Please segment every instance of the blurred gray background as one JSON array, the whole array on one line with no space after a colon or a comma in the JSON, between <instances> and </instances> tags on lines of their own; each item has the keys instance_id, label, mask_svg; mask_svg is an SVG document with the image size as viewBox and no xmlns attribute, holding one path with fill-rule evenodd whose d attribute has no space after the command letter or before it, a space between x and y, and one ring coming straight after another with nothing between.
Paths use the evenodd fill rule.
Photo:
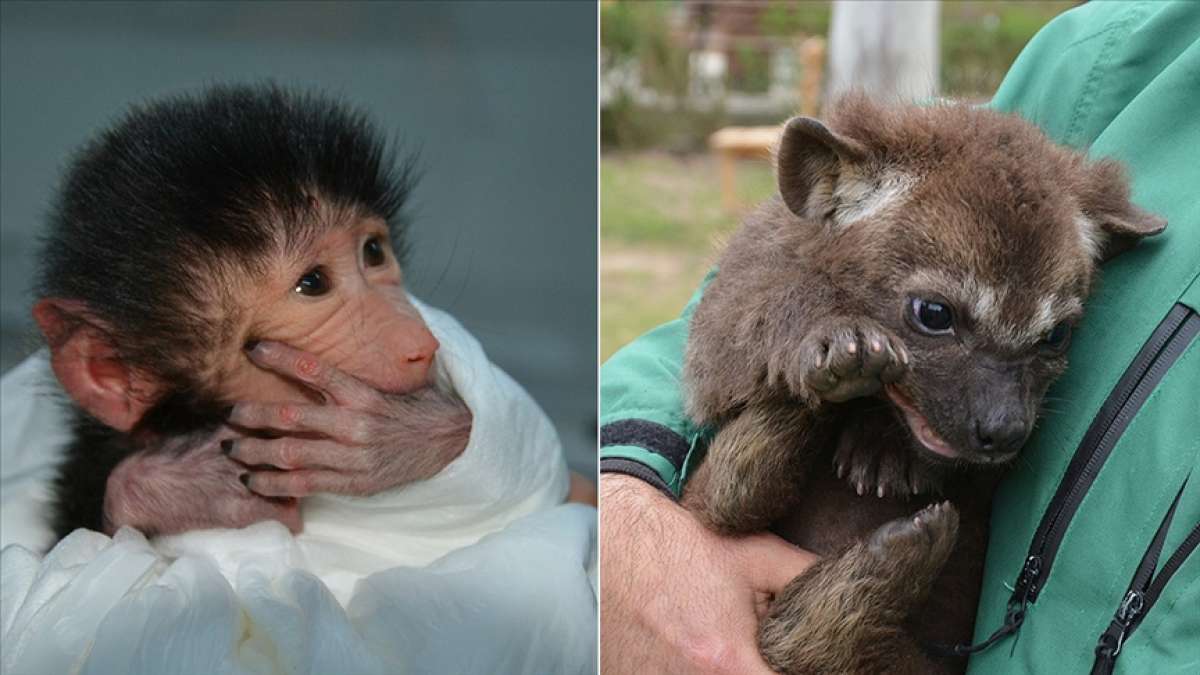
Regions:
<instances>
[{"instance_id":1,"label":"blurred gray background","mask_svg":"<svg viewBox=\"0 0 1200 675\"><path fill-rule=\"evenodd\" d=\"M481 341L491 357L531 392L555 421L572 467L591 476L595 465L597 270L597 122L596 9L593 3L324 3L320 2L80 3L5 2L0 3L0 367L4 372L39 345L29 317L31 278L38 232L59 172L73 149L135 101L212 82L272 78L284 84L322 87L369 109L381 127L420 147L424 175L416 193L412 264L406 271L415 295L456 315Z\"/></svg>"}]
</instances>

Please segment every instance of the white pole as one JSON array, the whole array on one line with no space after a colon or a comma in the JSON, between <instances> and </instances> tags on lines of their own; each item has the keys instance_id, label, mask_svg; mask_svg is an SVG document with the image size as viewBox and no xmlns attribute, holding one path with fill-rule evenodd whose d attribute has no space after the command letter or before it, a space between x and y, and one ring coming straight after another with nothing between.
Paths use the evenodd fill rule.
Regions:
<instances>
[{"instance_id":1,"label":"white pole","mask_svg":"<svg viewBox=\"0 0 1200 675\"><path fill-rule=\"evenodd\" d=\"M881 99L923 100L938 94L939 57L939 0L911 0L900 2L873 0L834 0L830 25L829 74L829 101L850 89L859 89Z\"/></svg>"}]
</instances>

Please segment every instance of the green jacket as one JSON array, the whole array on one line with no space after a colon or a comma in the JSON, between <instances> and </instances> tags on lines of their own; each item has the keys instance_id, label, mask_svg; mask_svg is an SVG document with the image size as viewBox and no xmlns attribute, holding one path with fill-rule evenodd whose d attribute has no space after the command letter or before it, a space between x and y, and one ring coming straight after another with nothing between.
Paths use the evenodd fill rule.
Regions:
<instances>
[{"instance_id":1,"label":"green jacket","mask_svg":"<svg viewBox=\"0 0 1200 675\"><path fill-rule=\"evenodd\" d=\"M1200 221L1200 3L1090 3L1059 16L1032 40L1009 72L991 105L1032 120L1056 141L1124 161L1132 177L1135 203L1168 219L1167 232L1106 263L1071 349L1071 367L1049 392L1053 404L996 499L983 591L976 624L977 642L999 631L995 646L971 657L970 674L1111 672L1140 673L1200 673L1200 554L1192 554L1200 537L1200 398ZM615 354L601 370L602 457L607 465L633 460L651 467L663 486L677 494L706 436L683 412L679 377L688 321L702 288L678 319L648 333Z\"/></svg>"}]
</instances>

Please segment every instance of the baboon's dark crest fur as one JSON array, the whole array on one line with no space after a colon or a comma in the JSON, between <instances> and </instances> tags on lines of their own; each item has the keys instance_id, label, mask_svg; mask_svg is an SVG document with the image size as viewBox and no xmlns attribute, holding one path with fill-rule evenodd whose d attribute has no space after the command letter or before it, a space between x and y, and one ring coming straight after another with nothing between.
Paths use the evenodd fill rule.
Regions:
<instances>
[{"instance_id":1,"label":"baboon's dark crest fur","mask_svg":"<svg viewBox=\"0 0 1200 675\"><path fill-rule=\"evenodd\" d=\"M734 533L774 528L798 544L827 556L778 595L760 631L760 647L775 669L795 673L959 672L966 662L939 661L923 653L923 642L955 643L970 640L986 539L990 497L999 466L1009 463L1031 430L1046 388L1066 367L1064 335L1079 318L1098 262L1161 230L1166 223L1132 205L1120 166L1054 145L1038 129L1016 117L962 105L884 107L858 95L841 100L827 122L796 118L786 126L776 157L780 194L751 215L720 256L718 275L707 289L692 321L684 374L691 416L718 429L703 463L689 484L683 501L714 529ZM953 315L953 331L936 335L920 322L914 302L938 302ZM945 498L953 505L914 511Z\"/></svg>"}]
</instances>

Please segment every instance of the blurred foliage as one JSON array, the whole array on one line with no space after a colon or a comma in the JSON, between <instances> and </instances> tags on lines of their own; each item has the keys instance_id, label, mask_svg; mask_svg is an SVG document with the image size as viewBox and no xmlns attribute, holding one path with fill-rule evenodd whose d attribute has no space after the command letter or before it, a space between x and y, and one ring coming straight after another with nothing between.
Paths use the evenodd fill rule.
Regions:
<instances>
[{"instance_id":1,"label":"blurred foliage","mask_svg":"<svg viewBox=\"0 0 1200 675\"><path fill-rule=\"evenodd\" d=\"M723 108L718 107L708 110L688 108L681 105L669 108L654 107L637 104L630 96L622 94L601 109L601 143L604 148L655 148L677 152L692 152L704 149L705 138L713 131L730 123Z\"/></svg>"},{"instance_id":2,"label":"blurred foliage","mask_svg":"<svg viewBox=\"0 0 1200 675\"><path fill-rule=\"evenodd\" d=\"M692 110L685 103L689 82L689 60L685 26L672 26L672 13L682 19L683 0L604 0L600 9L603 69L635 64L642 85L662 94L665 104L643 106L621 91L602 108L601 137L604 147L637 148L654 147L681 151L702 149L707 134L728 123L751 124L762 120L732 119L721 106L706 110ZM983 100L990 97L1020 50L1041 27L1055 16L1079 3L1074 0L948 0L941 2L941 88L944 96ZM789 40L799 35L828 35L832 3L824 0L800 2L766 2L758 20L761 37ZM770 51L762 43L746 44L735 41L731 49L727 87L747 94L766 92L770 83Z\"/></svg>"},{"instance_id":3,"label":"blurred foliage","mask_svg":"<svg viewBox=\"0 0 1200 675\"><path fill-rule=\"evenodd\" d=\"M987 99L996 90L1005 74L1019 53L1038 30L1056 16L1079 3L1070 1L1035 1L1001 0L941 2L941 86L943 94L954 97Z\"/></svg>"},{"instance_id":4,"label":"blurred foliage","mask_svg":"<svg viewBox=\"0 0 1200 675\"><path fill-rule=\"evenodd\" d=\"M768 91L770 84L770 52L766 49L759 45L743 44L736 44L733 49L730 62L729 80L728 84L731 89L742 92L755 93L764 93Z\"/></svg>"},{"instance_id":5,"label":"blurred foliage","mask_svg":"<svg viewBox=\"0 0 1200 675\"><path fill-rule=\"evenodd\" d=\"M604 2L601 7L602 69L613 69L633 64L637 69L641 84L659 93L665 104L654 106L639 105L626 90L618 90L615 97L601 109L601 141L607 147L656 147L683 151L698 149L697 140L705 138L711 130L727 124L723 109L697 110L687 107L684 102L689 86L689 53L672 33L668 14L674 2Z\"/></svg>"},{"instance_id":6,"label":"blurred foliage","mask_svg":"<svg viewBox=\"0 0 1200 675\"><path fill-rule=\"evenodd\" d=\"M790 38L799 34L812 35L828 35L830 15L830 3L826 1L810 2L771 2L761 16L760 27L764 35Z\"/></svg>"}]
</instances>

